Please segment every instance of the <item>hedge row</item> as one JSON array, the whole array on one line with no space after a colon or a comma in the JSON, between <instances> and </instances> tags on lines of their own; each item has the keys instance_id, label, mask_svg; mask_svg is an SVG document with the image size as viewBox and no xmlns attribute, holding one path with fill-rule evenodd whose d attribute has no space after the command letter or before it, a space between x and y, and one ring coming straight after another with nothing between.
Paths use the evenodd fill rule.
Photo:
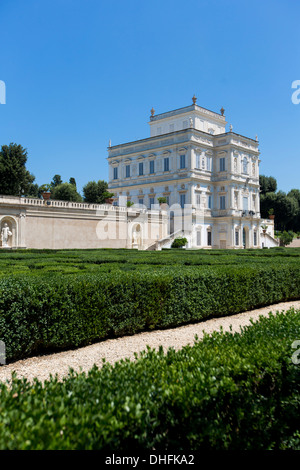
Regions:
<instances>
[{"instance_id":1,"label":"hedge row","mask_svg":"<svg viewBox=\"0 0 300 470\"><path fill-rule=\"evenodd\" d=\"M6 345L7 360L12 361L37 353L81 346L115 335L133 334L139 331L147 329L172 327L186 323L199 321L214 315L218 316L232 314L277 302L300 298L300 265L283 265L260 267L250 265L246 267L184 267L180 269L167 267L159 272L120 272L109 274L40 277L10 277L0 280L0 338Z\"/></svg>"},{"instance_id":2,"label":"hedge row","mask_svg":"<svg viewBox=\"0 0 300 470\"><path fill-rule=\"evenodd\" d=\"M15 251L11 250L7 252L0 250L0 277L5 277L9 275L22 274L39 277L50 273L70 275L75 274L89 274L103 272L138 270L138 271L152 269L158 270L166 266L181 268L185 266L245 265L252 264L261 266L279 264L296 264L300 262L300 249L279 247L265 250L252 249L246 250L196 250L168 249L159 252L155 251L121 250L106 249L90 250L23 250Z\"/></svg>"},{"instance_id":3,"label":"hedge row","mask_svg":"<svg viewBox=\"0 0 300 470\"><path fill-rule=\"evenodd\" d=\"M300 312L292 309L284 314L270 315L243 329L241 333L216 332L177 352L173 349L153 351L149 348L133 361L121 361L113 366L105 363L101 369L93 368L88 374L72 372L60 382L57 378L52 378L43 384L37 380L31 384L27 381L13 378L11 386L0 384L0 449L94 449L117 452L148 451L164 453L175 449L177 454L185 450L235 450L300 449L300 366L294 341L300 338Z\"/></svg>"}]
</instances>

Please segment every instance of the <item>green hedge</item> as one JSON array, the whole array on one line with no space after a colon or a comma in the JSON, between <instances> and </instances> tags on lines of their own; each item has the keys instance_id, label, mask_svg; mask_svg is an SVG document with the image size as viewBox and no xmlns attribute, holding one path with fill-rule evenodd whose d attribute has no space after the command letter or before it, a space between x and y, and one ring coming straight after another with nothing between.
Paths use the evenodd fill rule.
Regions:
<instances>
[{"instance_id":1,"label":"green hedge","mask_svg":"<svg viewBox=\"0 0 300 470\"><path fill-rule=\"evenodd\" d=\"M37 380L32 383L14 378L11 385L0 384L0 449L98 449L115 452L146 451L165 453L175 449L177 454L185 450L235 450L300 449L300 426L299 422L300 402L300 366L295 359L294 341L300 339L300 312L292 309L284 314L270 315L247 327L240 333L216 332L191 346L187 346L176 353L174 349L153 351L149 348L133 361L121 361L113 366L105 363L101 369L93 368L88 374L71 372L69 376L60 381L53 377L43 384Z\"/></svg>"},{"instance_id":2,"label":"green hedge","mask_svg":"<svg viewBox=\"0 0 300 470\"><path fill-rule=\"evenodd\" d=\"M300 264L300 248L289 248L279 247L270 249L226 250L175 250L165 249L161 251L146 251L119 249L76 250L0 250L0 278L10 275L24 274L35 277L47 276L52 273L70 276L76 274L111 273L117 271L124 271L135 270L140 271L159 270L167 266L176 270L181 269L185 266L214 266L218 265L227 266L237 265L244 266L250 264L263 267L276 264Z\"/></svg>"},{"instance_id":3,"label":"green hedge","mask_svg":"<svg viewBox=\"0 0 300 470\"><path fill-rule=\"evenodd\" d=\"M92 275L52 276L45 277L15 276L0 279L0 340L4 341L6 346L7 360L11 361L41 352L76 347L116 335L132 334L145 329L173 327L181 324L199 321L214 315L228 315L282 301L300 298L300 265L276 264L261 266L248 264L248 266L196 266L176 268L168 267L161 268L158 274L155 270L126 272L119 271L109 274L101 273Z\"/></svg>"}]
</instances>

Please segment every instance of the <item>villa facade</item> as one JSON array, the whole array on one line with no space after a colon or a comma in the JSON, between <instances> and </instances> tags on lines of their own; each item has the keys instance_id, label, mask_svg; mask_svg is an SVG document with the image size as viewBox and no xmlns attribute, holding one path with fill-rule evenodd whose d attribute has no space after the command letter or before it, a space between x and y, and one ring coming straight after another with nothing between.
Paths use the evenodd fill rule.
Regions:
<instances>
[{"instance_id":1,"label":"villa facade","mask_svg":"<svg viewBox=\"0 0 300 470\"><path fill-rule=\"evenodd\" d=\"M150 123L150 137L132 142L108 147L109 179L109 188L114 194L117 205L122 200L130 200L137 206L152 210L159 209L159 198L165 198L169 217L169 235L183 232L188 241L188 248L257 248L265 246L278 246L274 238L274 224L270 221L264 221L268 226L268 235L262 237L260 211L259 186L259 170L260 156L258 140L235 133L231 125L229 131L226 131L226 121L223 108L217 113L198 106L194 95L192 105L156 115L154 109L151 110ZM164 246L169 246L172 240L171 236L169 242L165 240Z\"/></svg>"}]
</instances>

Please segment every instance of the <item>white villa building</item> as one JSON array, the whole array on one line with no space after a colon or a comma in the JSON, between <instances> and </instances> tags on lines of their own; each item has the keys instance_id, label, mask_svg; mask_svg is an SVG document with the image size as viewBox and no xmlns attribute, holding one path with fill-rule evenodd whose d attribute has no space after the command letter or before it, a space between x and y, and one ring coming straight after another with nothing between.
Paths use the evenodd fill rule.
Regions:
<instances>
[{"instance_id":1,"label":"white villa building","mask_svg":"<svg viewBox=\"0 0 300 470\"><path fill-rule=\"evenodd\" d=\"M274 238L274 223L270 220L261 221L260 214L259 183L259 141L233 132L231 124L229 132L226 132L226 121L223 107L218 114L196 105L197 98L193 96L193 105L156 115L152 107L150 119L150 137L135 141L108 147L109 179L109 190L114 193L116 206L127 200L135 202L135 207L143 207L150 211L159 209L158 198L165 197L169 219L168 236L156 242L159 248L170 246L174 238L184 235L188 240L187 248L256 248L277 246L278 242ZM264 233L261 229L262 222L268 226L268 233Z\"/></svg>"}]
</instances>

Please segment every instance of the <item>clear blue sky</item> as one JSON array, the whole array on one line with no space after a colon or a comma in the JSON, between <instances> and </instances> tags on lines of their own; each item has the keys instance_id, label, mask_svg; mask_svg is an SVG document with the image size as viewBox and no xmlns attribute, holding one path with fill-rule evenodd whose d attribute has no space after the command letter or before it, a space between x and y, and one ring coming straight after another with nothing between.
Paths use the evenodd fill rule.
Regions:
<instances>
[{"instance_id":1,"label":"clear blue sky","mask_svg":"<svg viewBox=\"0 0 300 470\"><path fill-rule=\"evenodd\" d=\"M300 160L300 106L292 103L292 82L300 79L300 0L188 0L184 1L174 0L0 0L0 20L1 44L0 77L6 84L6 105L0 105L0 145L16 142L29 150L27 168L35 175L38 185L50 182L54 174L60 174L65 182L74 176L80 191L89 180L108 179L107 148L110 138L113 145L147 137L150 133L148 122L152 105L158 113L189 105L194 94L199 98L196 104L218 112L223 105L228 123L233 125L233 131L254 138L257 133L260 142L261 160L260 173L277 178L279 189L287 192L292 188L299 188Z\"/></svg>"}]
</instances>

